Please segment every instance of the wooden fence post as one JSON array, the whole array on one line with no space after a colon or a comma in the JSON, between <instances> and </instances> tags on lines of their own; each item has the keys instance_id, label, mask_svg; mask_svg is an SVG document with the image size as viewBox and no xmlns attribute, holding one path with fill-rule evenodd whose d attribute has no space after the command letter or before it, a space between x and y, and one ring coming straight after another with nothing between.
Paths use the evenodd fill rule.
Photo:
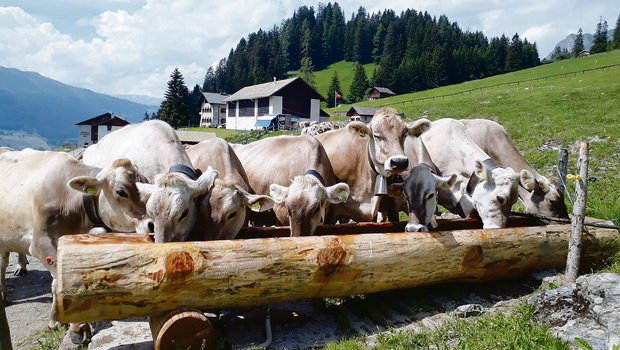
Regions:
<instances>
[{"instance_id":1,"label":"wooden fence post","mask_svg":"<svg viewBox=\"0 0 620 350\"><path fill-rule=\"evenodd\" d=\"M588 167L588 143L583 140L580 144L579 157L577 166L576 185L576 190L571 227L571 236L569 240L565 277L566 282L575 282L579 273L582 242L582 236L585 208L587 189Z\"/></svg>"},{"instance_id":2,"label":"wooden fence post","mask_svg":"<svg viewBox=\"0 0 620 350\"><path fill-rule=\"evenodd\" d=\"M560 192L566 194L566 180L568 165L568 150L565 148L560 148L558 155L558 170L560 179L559 188Z\"/></svg>"},{"instance_id":3,"label":"wooden fence post","mask_svg":"<svg viewBox=\"0 0 620 350\"><path fill-rule=\"evenodd\" d=\"M5 310L4 301L1 297L0 300L0 350L12 350L11 337Z\"/></svg>"}]
</instances>

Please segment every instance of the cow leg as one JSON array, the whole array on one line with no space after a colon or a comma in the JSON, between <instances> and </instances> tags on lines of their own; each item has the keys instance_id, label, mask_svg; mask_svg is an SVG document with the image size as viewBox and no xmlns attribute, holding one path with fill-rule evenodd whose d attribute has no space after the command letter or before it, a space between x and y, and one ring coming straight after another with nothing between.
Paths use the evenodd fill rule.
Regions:
<instances>
[{"instance_id":1,"label":"cow leg","mask_svg":"<svg viewBox=\"0 0 620 350\"><path fill-rule=\"evenodd\" d=\"M27 275L27 266L25 266L29 263L25 254L19 253L18 254L18 267L14 272L14 276L23 276Z\"/></svg>"},{"instance_id":2,"label":"cow leg","mask_svg":"<svg viewBox=\"0 0 620 350\"><path fill-rule=\"evenodd\" d=\"M5 276L7 267L8 267L9 259L10 252L6 251L4 252L0 252L0 299L7 301L7 292Z\"/></svg>"}]
</instances>

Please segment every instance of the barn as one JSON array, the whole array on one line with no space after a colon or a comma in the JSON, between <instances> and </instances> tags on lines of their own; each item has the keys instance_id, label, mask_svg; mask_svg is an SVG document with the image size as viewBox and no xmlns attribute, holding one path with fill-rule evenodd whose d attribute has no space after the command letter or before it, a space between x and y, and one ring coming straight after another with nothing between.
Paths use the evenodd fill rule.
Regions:
<instances>
[{"instance_id":1,"label":"barn","mask_svg":"<svg viewBox=\"0 0 620 350\"><path fill-rule=\"evenodd\" d=\"M350 121L360 121L366 123L370 122L375 113L379 108L377 107L369 107L353 106L347 111L346 116L350 117Z\"/></svg>"},{"instance_id":2,"label":"barn","mask_svg":"<svg viewBox=\"0 0 620 350\"><path fill-rule=\"evenodd\" d=\"M384 87L373 87L369 89L368 89L366 94L369 100L374 100L383 98L387 97L396 96L396 95L393 91L388 88Z\"/></svg>"},{"instance_id":3,"label":"barn","mask_svg":"<svg viewBox=\"0 0 620 350\"><path fill-rule=\"evenodd\" d=\"M277 80L266 83L245 87L223 100L227 103L226 114L226 129L250 130L261 128L261 120L268 116L289 115L302 121L327 121L329 116L320 108L320 102L325 99L311 86L299 77L289 79Z\"/></svg>"}]
</instances>

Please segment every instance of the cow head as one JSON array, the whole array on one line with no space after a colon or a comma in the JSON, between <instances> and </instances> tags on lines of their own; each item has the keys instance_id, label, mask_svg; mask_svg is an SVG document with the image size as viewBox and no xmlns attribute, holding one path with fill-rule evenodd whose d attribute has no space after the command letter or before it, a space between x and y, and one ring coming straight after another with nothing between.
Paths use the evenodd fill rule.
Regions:
<instances>
[{"instance_id":1,"label":"cow head","mask_svg":"<svg viewBox=\"0 0 620 350\"><path fill-rule=\"evenodd\" d=\"M113 162L112 167L102 169L96 176L82 176L71 179L67 185L72 188L87 194L98 196L98 215L106 226L113 230L123 232L130 232L136 230L140 231L146 213L145 204L141 201L140 194L138 190L137 183L142 177L137 168L129 159L118 159Z\"/></svg>"},{"instance_id":2,"label":"cow head","mask_svg":"<svg viewBox=\"0 0 620 350\"><path fill-rule=\"evenodd\" d=\"M409 161L403 149L405 138L410 135L416 137L430 127L430 121L426 119L420 119L408 125L405 124L393 108L381 108L376 112L371 121L367 125L360 122L350 122L347 127L352 131L364 137L369 136L368 150L371 164L375 171L385 177L400 173L407 169Z\"/></svg>"},{"instance_id":3,"label":"cow head","mask_svg":"<svg viewBox=\"0 0 620 350\"><path fill-rule=\"evenodd\" d=\"M568 213L564 199L564 194L546 178L542 176L536 176L527 170L523 169L520 174L520 182L519 193L525 205L526 212L546 216L560 218L569 218Z\"/></svg>"},{"instance_id":4,"label":"cow head","mask_svg":"<svg viewBox=\"0 0 620 350\"><path fill-rule=\"evenodd\" d=\"M348 197L350 191L349 186L345 183L339 183L335 185L327 187L323 185L322 181L315 176L312 175L296 176L292 182L291 186L287 187L275 184L271 184L270 189L270 195L279 205L276 209L276 215L281 222L290 224L291 236L313 235L318 225L324 223L328 203L335 204L345 202Z\"/></svg>"},{"instance_id":5,"label":"cow head","mask_svg":"<svg viewBox=\"0 0 620 350\"><path fill-rule=\"evenodd\" d=\"M204 240L229 239L233 239L246 222L246 208L260 212L273 208L274 202L270 196L251 194L240 188L230 179L216 179L213 187L207 196L200 202L200 212L202 217L205 221L204 230Z\"/></svg>"},{"instance_id":6,"label":"cow head","mask_svg":"<svg viewBox=\"0 0 620 350\"><path fill-rule=\"evenodd\" d=\"M518 192L519 174L510 168L503 168L499 167L492 169L488 168L484 163L476 160L475 169L475 175L481 179L481 182L477 184L472 193L472 202L483 223L483 228L495 228L506 227L509 214L511 208L518 198Z\"/></svg>"},{"instance_id":7,"label":"cow head","mask_svg":"<svg viewBox=\"0 0 620 350\"><path fill-rule=\"evenodd\" d=\"M428 165L424 164L418 164L412 168L409 176L401 183L396 183L389 186L388 190L391 196L404 196L408 206L408 210L409 220L405 228L406 232L428 231L436 227L437 223L434 216L438 201L438 191L444 186L452 186L456 180L456 175L448 176L439 176L433 173Z\"/></svg>"},{"instance_id":8,"label":"cow head","mask_svg":"<svg viewBox=\"0 0 620 350\"><path fill-rule=\"evenodd\" d=\"M193 229L199 215L196 201L207 194L213 186L214 182L218 175L217 171L209 167L196 181L181 173L170 173L160 174L156 176L154 185L141 185L140 190L145 192L149 190L150 194L146 206L148 215L154 220L155 243L162 242L182 241L186 240Z\"/></svg>"}]
</instances>

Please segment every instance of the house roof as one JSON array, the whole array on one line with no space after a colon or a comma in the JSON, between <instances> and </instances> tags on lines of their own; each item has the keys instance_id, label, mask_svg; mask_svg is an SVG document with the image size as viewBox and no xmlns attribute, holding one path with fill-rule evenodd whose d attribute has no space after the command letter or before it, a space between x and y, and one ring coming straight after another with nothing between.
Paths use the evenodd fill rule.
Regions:
<instances>
[{"instance_id":1,"label":"house roof","mask_svg":"<svg viewBox=\"0 0 620 350\"><path fill-rule=\"evenodd\" d=\"M308 84L300 77L293 78L264 83L245 87L224 99L225 102L254 99L258 98L269 97L275 95L281 90L295 82L297 84L302 83L312 90L314 96L311 97L323 100L325 99L312 87Z\"/></svg>"},{"instance_id":2,"label":"house roof","mask_svg":"<svg viewBox=\"0 0 620 350\"><path fill-rule=\"evenodd\" d=\"M388 88L382 87L372 87L371 91L373 89L374 89L381 93L386 94L392 95L396 95L395 93Z\"/></svg>"},{"instance_id":3,"label":"house roof","mask_svg":"<svg viewBox=\"0 0 620 350\"><path fill-rule=\"evenodd\" d=\"M202 103L203 98L207 102L211 104L225 104L225 100L228 96L228 95L216 93L206 92L202 92L202 98L200 99L200 103Z\"/></svg>"},{"instance_id":4,"label":"house roof","mask_svg":"<svg viewBox=\"0 0 620 350\"><path fill-rule=\"evenodd\" d=\"M363 116L374 116L375 112L380 108L376 107L370 107L352 106L346 114L348 116L352 116L356 115Z\"/></svg>"},{"instance_id":5,"label":"house roof","mask_svg":"<svg viewBox=\"0 0 620 350\"><path fill-rule=\"evenodd\" d=\"M127 120L114 115L109 112L103 114L86 120L75 124L76 125L90 125L92 126L99 125L124 126L130 124Z\"/></svg>"},{"instance_id":6,"label":"house roof","mask_svg":"<svg viewBox=\"0 0 620 350\"><path fill-rule=\"evenodd\" d=\"M179 139L182 143L195 144L208 139L215 138L216 134L213 132L188 131L185 130L176 130L176 133Z\"/></svg>"}]
</instances>

